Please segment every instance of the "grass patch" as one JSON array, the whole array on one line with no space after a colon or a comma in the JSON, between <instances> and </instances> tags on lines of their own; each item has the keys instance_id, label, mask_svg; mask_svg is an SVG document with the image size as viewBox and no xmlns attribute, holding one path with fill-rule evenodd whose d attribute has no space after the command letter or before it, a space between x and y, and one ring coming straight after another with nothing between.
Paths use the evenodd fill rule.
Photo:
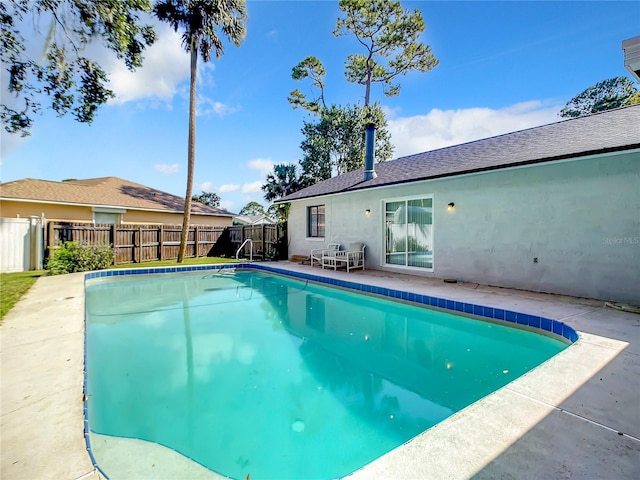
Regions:
<instances>
[{"instance_id":1,"label":"grass patch","mask_svg":"<svg viewBox=\"0 0 640 480\"><path fill-rule=\"evenodd\" d=\"M167 267L172 267L196 265L221 264L222 263L238 263L238 260L229 258L213 257L200 257L196 258L186 258L181 264L174 260L155 261L139 263L122 264L115 266L110 266L109 269L136 268Z\"/></svg>"},{"instance_id":2,"label":"grass patch","mask_svg":"<svg viewBox=\"0 0 640 480\"><path fill-rule=\"evenodd\" d=\"M33 271L10 273L0 273L0 325L4 317L9 311L29 289L39 277L43 275L46 271L43 270L39 271Z\"/></svg>"}]
</instances>

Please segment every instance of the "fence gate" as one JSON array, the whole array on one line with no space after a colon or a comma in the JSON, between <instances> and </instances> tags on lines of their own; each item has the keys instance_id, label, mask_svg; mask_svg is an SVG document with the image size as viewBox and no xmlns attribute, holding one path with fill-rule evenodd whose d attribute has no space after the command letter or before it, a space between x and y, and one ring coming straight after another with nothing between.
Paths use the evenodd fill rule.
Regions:
<instances>
[{"instance_id":1,"label":"fence gate","mask_svg":"<svg viewBox=\"0 0 640 480\"><path fill-rule=\"evenodd\" d=\"M43 240L43 230L44 218L34 217L25 218L0 218L0 273L19 272L34 270L39 270L43 268L44 249Z\"/></svg>"}]
</instances>

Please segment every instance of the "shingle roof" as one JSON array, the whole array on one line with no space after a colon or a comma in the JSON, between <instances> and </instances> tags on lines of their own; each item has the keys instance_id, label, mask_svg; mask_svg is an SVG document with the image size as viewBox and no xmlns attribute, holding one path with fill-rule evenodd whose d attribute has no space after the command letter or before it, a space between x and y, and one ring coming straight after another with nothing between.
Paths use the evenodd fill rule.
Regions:
<instances>
[{"instance_id":1,"label":"shingle roof","mask_svg":"<svg viewBox=\"0 0 640 480\"><path fill-rule=\"evenodd\" d=\"M403 157L391 161L375 164L377 177L363 182L363 169L340 175L316 184L284 197L280 202L402 183L545 162L594 154L640 148L640 104L589 116L567 120L480 140Z\"/></svg>"},{"instance_id":2,"label":"shingle roof","mask_svg":"<svg viewBox=\"0 0 640 480\"><path fill-rule=\"evenodd\" d=\"M268 223L276 223L271 218L266 215L234 215L234 221L246 224L247 225L252 225L264 220Z\"/></svg>"},{"instance_id":3,"label":"shingle roof","mask_svg":"<svg viewBox=\"0 0 640 480\"><path fill-rule=\"evenodd\" d=\"M98 178L60 182L34 179L24 179L0 184L0 200L24 200L81 205L119 207L135 209L180 213L184 212L184 198L180 197L116 177L104 177ZM222 209L205 205L194 201L192 207L192 214L232 216L230 212Z\"/></svg>"}]
</instances>

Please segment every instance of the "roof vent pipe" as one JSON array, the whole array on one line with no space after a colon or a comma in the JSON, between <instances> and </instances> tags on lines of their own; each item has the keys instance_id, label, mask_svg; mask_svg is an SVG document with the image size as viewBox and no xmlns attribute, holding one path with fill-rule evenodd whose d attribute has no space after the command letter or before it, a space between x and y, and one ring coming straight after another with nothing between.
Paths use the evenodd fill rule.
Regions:
<instances>
[{"instance_id":1,"label":"roof vent pipe","mask_svg":"<svg viewBox=\"0 0 640 480\"><path fill-rule=\"evenodd\" d=\"M365 157L364 180L365 181L375 178L377 176L374 170L375 130L375 124L371 123L366 125L365 136Z\"/></svg>"}]
</instances>

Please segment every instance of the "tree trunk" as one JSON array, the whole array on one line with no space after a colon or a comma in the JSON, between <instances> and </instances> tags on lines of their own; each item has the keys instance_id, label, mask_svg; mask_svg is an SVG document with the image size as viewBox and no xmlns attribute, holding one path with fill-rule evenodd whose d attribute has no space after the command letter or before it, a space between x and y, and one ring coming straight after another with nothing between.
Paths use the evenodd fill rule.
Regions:
<instances>
[{"instance_id":1,"label":"tree trunk","mask_svg":"<svg viewBox=\"0 0 640 480\"><path fill-rule=\"evenodd\" d=\"M190 218L192 199L193 180L194 176L195 158L196 126L196 88L198 45L194 40L191 45L190 88L189 117L188 158L188 163L187 182L184 206L184 212L180 246L177 263L182 263L185 255L190 224Z\"/></svg>"},{"instance_id":2,"label":"tree trunk","mask_svg":"<svg viewBox=\"0 0 640 480\"><path fill-rule=\"evenodd\" d=\"M371 64L373 56L372 50L373 48L373 44L369 50L369 54L366 61L366 77L365 92L365 96L364 109L365 115L368 115L368 107L370 103L370 94L372 79L372 69Z\"/></svg>"}]
</instances>

